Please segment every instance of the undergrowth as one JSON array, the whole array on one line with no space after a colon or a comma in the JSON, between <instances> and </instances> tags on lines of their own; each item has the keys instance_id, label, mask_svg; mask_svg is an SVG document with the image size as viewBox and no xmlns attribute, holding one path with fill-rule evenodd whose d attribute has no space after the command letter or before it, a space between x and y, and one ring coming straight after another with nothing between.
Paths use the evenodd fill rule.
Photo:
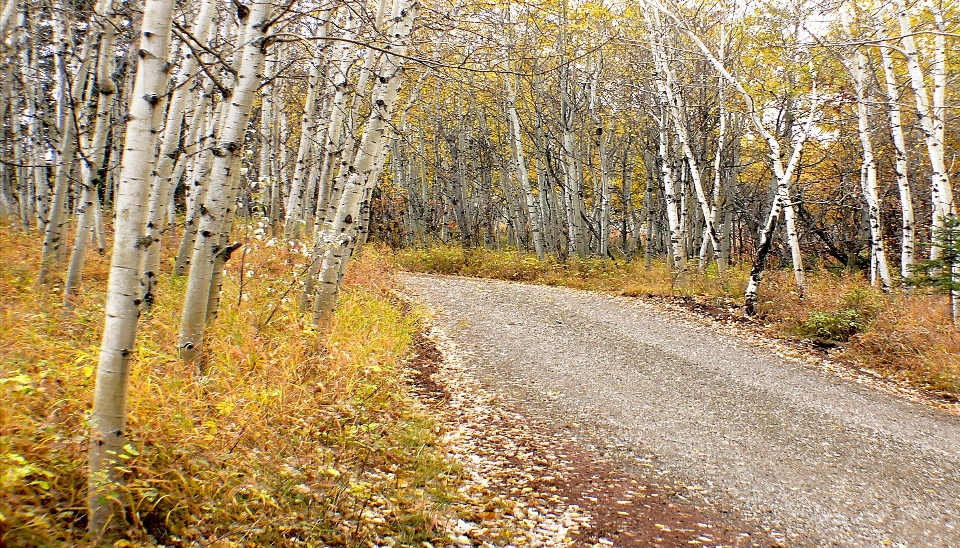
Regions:
<instances>
[{"instance_id":1,"label":"undergrowth","mask_svg":"<svg viewBox=\"0 0 960 548\"><path fill-rule=\"evenodd\" d=\"M296 308L296 291L288 291L295 273L302 270L307 258L297 251L251 239L229 264L219 316L207 333L208 358L202 375L177 360L175 344L185 280L163 277L156 306L142 318L130 391L126 491L134 531L120 545L163 544L169 546L307 546L418 545L439 535L437 524L456 492L458 472L440 456L433 421L410 397L401 367L417 324L417 313L404 313L388 294L389 272L372 252L354 262L329 336L320 335ZM91 255L85 274L83 298L71 312L60 306L60 285L46 292L33 289L40 249L39 237L8 230L0 241L0 458L0 546L84 546L87 424L102 326L108 259Z\"/></svg>"},{"instance_id":2,"label":"undergrowth","mask_svg":"<svg viewBox=\"0 0 960 548\"><path fill-rule=\"evenodd\" d=\"M951 325L947 299L941 295L911 294L899 290L887 295L870 286L862 275L849 273L836 274L823 269L810 269L803 295L798 292L790 270L769 269L761 286L758 316L772 335L809 340L821 346L839 346L841 356L880 373L901 379L916 386L942 392L954 397L960 395L960 331ZM630 261L600 258L570 259L562 263L553 258L540 261L530 253L481 249L464 250L454 246L393 250L393 259L400 268L417 272L480 277L615 292L621 295L691 299L729 314L738 314L750 268L749 263L728 267L725 280L720 280L714 263L700 272L694 264L678 277L662 262L656 261L647 269L642 259Z\"/></svg>"}]
</instances>

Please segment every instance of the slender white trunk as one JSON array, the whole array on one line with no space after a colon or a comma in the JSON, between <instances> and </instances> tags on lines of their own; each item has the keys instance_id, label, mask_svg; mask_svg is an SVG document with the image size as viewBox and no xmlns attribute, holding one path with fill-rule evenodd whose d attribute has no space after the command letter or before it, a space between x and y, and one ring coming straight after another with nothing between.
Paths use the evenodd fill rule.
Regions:
<instances>
[{"instance_id":1,"label":"slender white trunk","mask_svg":"<svg viewBox=\"0 0 960 548\"><path fill-rule=\"evenodd\" d=\"M335 54L331 69L331 84L334 90L329 109L329 122L325 132L322 166L318 183L320 193L315 214L315 222L318 228L323 225L324 221L332 217L338 204L338 197L343 187L343 182L348 175L346 169L350 163L350 158L343 157L345 153L352 154L353 142L352 132L347 134L347 144L344 144L345 122L348 118L348 100L355 91L350 85L349 74L353 61L350 57L354 49L354 44L345 42ZM347 27L351 39L356 34L356 27ZM339 163L339 168L334 166Z\"/></svg>"},{"instance_id":2,"label":"slender white trunk","mask_svg":"<svg viewBox=\"0 0 960 548\"><path fill-rule=\"evenodd\" d=\"M391 119L401 86L404 60L408 46L408 41L416 16L417 0L397 0L394 6L389 34L391 41L389 52L382 58L376 85L373 92L373 110L364 128L357 152L349 169L350 174L339 200L335 215L328 219L321 234L318 235L317 256L314 260L322 260L320 272L321 283L314 301L313 320L317 325L326 328L332 316L339 290L339 282L345 266L340 263L349 259L348 253L358 235L360 208L366 188L375 186L376 180L371 178L388 136L387 125Z\"/></svg>"},{"instance_id":3,"label":"slender white trunk","mask_svg":"<svg viewBox=\"0 0 960 548\"><path fill-rule=\"evenodd\" d=\"M160 272L162 240L168 206L172 198L174 168L181 152L181 138L185 112L192 110L189 103L195 103L196 96L192 86L187 85L188 81L194 78L200 62L186 43L181 48L181 55L183 59L170 101L161 141L162 145L157 160L150 202L146 237L151 241L145 251L141 268L145 285L145 299L148 305L152 302L157 277ZM193 34L205 44L209 43L212 34L216 5L215 0L203 0L197 17Z\"/></svg>"},{"instance_id":4,"label":"slender white trunk","mask_svg":"<svg viewBox=\"0 0 960 548\"><path fill-rule=\"evenodd\" d=\"M765 224L760 233L754 262L745 292L744 309L745 314L749 316L754 315L757 301L757 293L762 275L765 269L766 259L772 245L773 234L782 212L786 210L784 201L789 199L789 194L783 189L791 177L799 162L804 144L809 135L814 119L814 115L818 104L816 100L811 106L808 119L798 140L795 145L794 150L786 166L781 173L777 174L778 184L778 189Z\"/></svg>"},{"instance_id":5,"label":"slender white trunk","mask_svg":"<svg viewBox=\"0 0 960 548\"><path fill-rule=\"evenodd\" d=\"M124 516L117 497L112 495L121 479L119 466L126 451L126 411L131 361L135 353L135 340L141 304L139 266L147 215L150 169L156 145L155 111L166 84L174 0L146 0L139 47L139 58L133 91L129 98L125 146L122 156L116 205L115 235L107 293L105 321L90 422L88 509L88 530L97 538L113 527L122 526Z\"/></svg>"},{"instance_id":6,"label":"slender white trunk","mask_svg":"<svg viewBox=\"0 0 960 548\"><path fill-rule=\"evenodd\" d=\"M943 227L943 218L950 213L953 206L952 192L945 162L942 119L937 119L936 114L940 113L936 86L934 97L934 105L932 109L919 59L919 54L913 36L913 30L904 0L897 0L896 10L901 33L900 40L903 53L905 57L920 124L931 165L931 183L933 215L933 230ZM939 246L931 246L931 258L939 258L941 251Z\"/></svg>"},{"instance_id":7,"label":"slender white trunk","mask_svg":"<svg viewBox=\"0 0 960 548\"><path fill-rule=\"evenodd\" d=\"M112 9L108 0L105 11L96 14L106 20L99 48L96 79L98 94L97 112L92 141L85 147L84 158L81 163L82 179L81 186L82 192L79 209L80 213L75 236L75 242L71 255L64 288L64 306L71 306L77 295L77 291L80 286L87 247L91 234L91 227L95 223L99 205L98 189L101 183L99 177L105 158L107 139L114 99L117 89L112 77L115 56L114 45L117 33Z\"/></svg>"},{"instance_id":8,"label":"slender white trunk","mask_svg":"<svg viewBox=\"0 0 960 548\"><path fill-rule=\"evenodd\" d=\"M298 239L300 235L303 221L303 204L309 165L313 163L313 142L318 124L317 115L319 102L318 97L320 85L320 72L318 66L322 61L322 50L318 48L314 62L310 66L303 116L301 120L301 133L299 146L285 214L284 234L287 239ZM353 21L359 17L352 17Z\"/></svg>"},{"instance_id":9,"label":"slender white trunk","mask_svg":"<svg viewBox=\"0 0 960 548\"><path fill-rule=\"evenodd\" d=\"M667 92L668 106L683 154L686 160L693 184L695 193L705 224L704 233L715 251L720 248L719 236L714 225L712 212L703 187L699 167L691 147L685 120L683 120L678 98L670 91L672 82L671 71L666 65L664 69L667 74ZM719 256L715 253L717 260L718 272L722 279L725 275L725 265L719 260Z\"/></svg>"},{"instance_id":10,"label":"slender white trunk","mask_svg":"<svg viewBox=\"0 0 960 548\"><path fill-rule=\"evenodd\" d=\"M909 183L908 173L907 152L901 115L899 86L894 70L894 65L889 47L880 47L881 56L884 73L887 108L892 139L894 145L896 157L894 166L897 178L902 214L901 267L901 274L905 280L913 277L912 267L914 263L915 235L915 216L911 189ZM878 31L879 38L885 41L887 38L881 27Z\"/></svg>"},{"instance_id":11,"label":"slender white trunk","mask_svg":"<svg viewBox=\"0 0 960 548\"><path fill-rule=\"evenodd\" d=\"M535 251L540 261L545 258L541 227L527 167L523 152L521 128L516 108L516 93L510 72L505 75L507 90L507 106L509 119L511 126L511 138L518 177L524 197Z\"/></svg>"},{"instance_id":12,"label":"slender white trunk","mask_svg":"<svg viewBox=\"0 0 960 548\"><path fill-rule=\"evenodd\" d=\"M205 199L211 165L213 160L213 147L209 145L216 137L216 129L222 116L224 103L220 102L214 110L213 114L206 122L198 120L199 124L207 124L201 137L196 143L200 154L195 160L185 182L186 190L186 219L183 234L173 268L173 274L180 277L188 273L192 258L194 246L201 219L201 206ZM205 108L210 109L208 100Z\"/></svg>"},{"instance_id":13,"label":"slender white trunk","mask_svg":"<svg viewBox=\"0 0 960 548\"><path fill-rule=\"evenodd\" d=\"M677 200L675 175L669 149L668 116L667 107L662 106L659 120L658 145L662 181L669 233L670 250L674 269L679 272L685 270L685 262L681 239L681 226Z\"/></svg>"},{"instance_id":14,"label":"slender white trunk","mask_svg":"<svg viewBox=\"0 0 960 548\"><path fill-rule=\"evenodd\" d=\"M714 228L719 224L725 208L725 192L723 192L722 159L725 147L727 117L724 93L724 82L721 77L718 82L718 122L717 145L713 165L713 175L712 204L710 216ZM717 256L718 268L721 263L725 269L728 262L728 254L722 251L729 246L729 234L725 231L726 225L719 236L720 248L713 247L713 254ZM706 263L706 248L701 254L701 263ZM721 43L723 43L725 34L721 28ZM723 62L722 54L719 60Z\"/></svg>"},{"instance_id":15,"label":"slender white trunk","mask_svg":"<svg viewBox=\"0 0 960 548\"><path fill-rule=\"evenodd\" d=\"M848 61L848 67L853 77L857 100L858 131L863 153L861 186L866 204L871 237L871 283L875 284L878 276L884 291L889 291L893 285L886 259L880 215L880 202L877 190L877 170L870 132L870 116L867 93L867 58L860 49L854 52L853 59ZM847 36L852 39L851 25L853 16L848 4L841 9L841 17Z\"/></svg>"},{"instance_id":16,"label":"slender white trunk","mask_svg":"<svg viewBox=\"0 0 960 548\"><path fill-rule=\"evenodd\" d=\"M51 198L49 212L45 222L40 268L37 280L38 285L45 283L47 275L62 252L64 232L68 217L67 202L68 187L77 145L77 106L74 101L65 99L63 102L60 146L56 158L54 189ZM92 58L92 44L99 41L95 35L85 43L81 51L81 62L69 89L80 90L85 88L86 80ZM66 79L65 72L61 78Z\"/></svg>"},{"instance_id":17,"label":"slender white trunk","mask_svg":"<svg viewBox=\"0 0 960 548\"><path fill-rule=\"evenodd\" d=\"M728 71L702 40L677 17L669 12L665 12L688 36L697 46L714 67L740 95L746 106L746 113L757 130L767 143L772 168L777 181L777 195L780 199L774 199L766 227L775 227L781 207L786 220L788 241L791 251L794 275L798 290L802 294L805 285L801 251L799 245L798 234L795 227L795 214L789 193L789 181L793 170L783 167L780 145L775 136L767 129L762 120L761 115L752 97L745 89L740 81ZM745 310L752 311L756 298L756 291L763 268L756 275L752 275L746 293ZM807 137L806 130L792 156L791 161L795 158L799 159L799 150ZM815 99L811 107L811 112L807 124L809 130L819 99ZM763 261L756 260L754 270ZM758 245L758 260L760 257L759 249L763 247ZM766 234L766 238L771 238L773 234ZM761 233L761 241L765 238ZM770 219L775 220L771 225Z\"/></svg>"},{"instance_id":18,"label":"slender white trunk","mask_svg":"<svg viewBox=\"0 0 960 548\"><path fill-rule=\"evenodd\" d=\"M269 52L264 71L265 83L262 95L259 132L260 155L258 173L258 181L261 189L269 193L269 203L265 209L271 225L277 221L276 214L276 207L272 190L274 176L272 172L272 160L276 143L274 131L275 111L275 99L274 95L277 91L278 84L272 81L277 71L276 46L273 46Z\"/></svg>"},{"instance_id":19,"label":"slender white trunk","mask_svg":"<svg viewBox=\"0 0 960 548\"><path fill-rule=\"evenodd\" d=\"M234 206L232 199L250 113L261 82L267 41L265 24L268 20L272 4L262 1L253 1L249 5L245 27L242 56L233 93L224 114L224 125L215 147L213 164L191 263L178 342L181 358L192 363L200 357L217 255L226 248L221 241L221 233L231 221Z\"/></svg>"}]
</instances>

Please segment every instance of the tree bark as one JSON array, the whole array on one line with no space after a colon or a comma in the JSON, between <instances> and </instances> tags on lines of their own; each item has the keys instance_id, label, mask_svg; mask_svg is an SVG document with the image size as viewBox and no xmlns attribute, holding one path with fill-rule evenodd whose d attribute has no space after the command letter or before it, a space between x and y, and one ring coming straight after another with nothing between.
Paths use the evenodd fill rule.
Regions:
<instances>
[{"instance_id":1,"label":"tree bark","mask_svg":"<svg viewBox=\"0 0 960 548\"><path fill-rule=\"evenodd\" d=\"M221 241L221 233L230 222L235 205L231 201L251 109L262 79L265 50L268 45L265 26L269 19L272 4L262 1L252 1L246 13L244 39L240 65L237 75L237 82L225 111L223 129L213 150L214 156L209 185L206 195L191 262L178 343L181 359L194 364L201 356L205 326L216 263L216 254L225 247Z\"/></svg>"},{"instance_id":2,"label":"tree bark","mask_svg":"<svg viewBox=\"0 0 960 548\"><path fill-rule=\"evenodd\" d=\"M98 91L97 111L94 131L92 140L84 153L81 165L82 177L81 186L82 192L74 246L72 250L64 287L64 305L68 307L75 301L81 282L87 247L91 237L91 232L99 206L100 173L105 161L107 139L113 103L117 88L113 80L115 50L114 45L117 34L111 0L100 3L105 10L97 13L97 17L106 19L106 24L100 23L102 30L97 66L96 87Z\"/></svg>"},{"instance_id":3,"label":"tree bark","mask_svg":"<svg viewBox=\"0 0 960 548\"><path fill-rule=\"evenodd\" d=\"M139 271L147 213L150 169L157 139L157 129L154 125L155 113L166 84L171 30L174 4L173 0L146 0L139 46L139 61L132 93L129 99L125 149L122 156L116 205L115 235L107 293L105 323L96 378L93 407L90 417L89 479L88 492L88 531L96 537L108 536L112 529L123 526L122 497L117 490L122 475L118 469L122 455L126 454L126 421L131 359L135 354L135 341L141 302Z\"/></svg>"},{"instance_id":4,"label":"tree bark","mask_svg":"<svg viewBox=\"0 0 960 548\"><path fill-rule=\"evenodd\" d=\"M374 108L364 128L357 152L349 169L350 176L345 185L334 215L327 220L315 248L322 259L320 271L320 286L314 301L313 322L325 330L331 321L339 289L339 282L345 266L340 263L349 259L347 253L351 247L351 242L357 238L360 209L366 186L372 187L377 183L371 176L385 142L387 123L391 120L394 106L399 95L408 38L413 28L418 6L417 0L399 0L394 4L393 19L389 33L391 40L389 51L382 59L376 86L373 95Z\"/></svg>"},{"instance_id":5,"label":"tree bark","mask_svg":"<svg viewBox=\"0 0 960 548\"><path fill-rule=\"evenodd\" d=\"M887 111L890 122L890 129L896 155L894 167L896 173L901 206L901 274L904 279L911 279L913 275L916 224L912 193L909 182L908 171L907 152L901 116L899 86L894 70L892 56L889 48L881 46L880 50L885 80L885 97L887 104ZM879 36L881 40L887 40L881 26Z\"/></svg>"}]
</instances>

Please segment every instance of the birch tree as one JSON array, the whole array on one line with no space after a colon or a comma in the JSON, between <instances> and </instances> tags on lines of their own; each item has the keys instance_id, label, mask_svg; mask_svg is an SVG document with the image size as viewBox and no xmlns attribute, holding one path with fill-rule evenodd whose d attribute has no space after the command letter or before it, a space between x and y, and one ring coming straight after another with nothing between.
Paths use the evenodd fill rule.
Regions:
<instances>
[{"instance_id":1,"label":"birch tree","mask_svg":"<svg viewBox=\"0 0 960 548\"><path fill-rule=\"evenodd\" d=\"M859 136L863 155L861 185L866 204L871 236L871 283L875 285L878 275L884 291L890 292L892 281L887 264L880 215L880 201L877 189L877 171L870 131L871 122L867 91L867 57L860 49L856 49L846 64L853 77L856 94L856 104ZM841 19L847 36L852 38L851 28L853 16L851 5L847 4L841 10Z\"/></svg>"},{"instance_id":2,"label":"birch tree","mask_svg":"<svg viewBox=\"0 0 960 548\"><path fill-rule=\"evenodd\" d=\"M373 110L366 124L348 173L350 174L339 197L338 204L334 215L328 217L323 230L319 235L316 261L322 261L319 275L321 283L314 301L313 319L316 324L324 327L328 325L335 307L339 289L340 277L345 265L340 264L349 259L348 253L358 234L358 220L365 189L376 184L376 180L371 177L382 148L386 145L387 125L392 118L393 110L399 94L409 37L416 19L418 5L416 0L398 0L394 3L388 35L390 40L380 64L372 97Z\"/></svg>"},{"instance_id":3,"label":"birch tree","mask_svg":"<svg viewBox=\"0 0 960 548\"><path fill-rule=\"evenodd\" d=\"M944 123L942 119L943 105L943 87L939 75L935 82L934 102L932 106L923 73L920 65L919 54L914 38L912 24L904 0L897 0L895 5L896 17L900 30L900 42L910 78L910 86L915 99L916 108L931 167L932 215L934 231L942 227L942 219L955 209L945 160ZM935 39L935 47L939 50L935 54L935 65L939 67L940 49L944 43ZM931 246L931 259L937 259L938 246ZM938 75L943 71L938 68Z\"/></svg>"},{"instance_id":4,"label":"birch tree","mask_svg":"<svg viewBox=\"0 0 960 548\"><path fill-rule=\"evenodd\" d=\"M115 209L116 213L114 241L107 292L105 325L100 352L90 424L88 507L88 529L93 536L101 537L124 521L122 496L118 490L122 477L119 468L126 451L126 420L131 361L135 353L135 341L142 297L140 290L139 266L144 243L144 234L147 217L150 169L157 141L157 131L154 122L161 95L165 92L174 4L173 0L145 0L138 50L137 72L129 100L125 145L121 162Z\"/></svg>"},{"instance_id":5,"label":"birch tree","mask_svg":"<svg viewBox=\"0 0 960 548\"><path fill-rule=\"evenodd\" d=\"M273 5L263 1L252 1L240 13L244 27L240 66L236 78L236 83L229 101L225 106L222 133L218 135L213 151L214 157L189 271L178 344L181 358L188 362L196 362L201 356L205 324L210 313L209 307L218 253L227 253L228 245L221 237L224 227L229 227L235 206L235 186L248 123L255 97L261 83L266 50L269 45L268 26Z\"/></svg>"},{"instance_id":6,"label":"birch tree","mask_svg":"<svg viewBox=\"0 0 960 548\"><path fill-rule=\"evenodd\" d=\"M891 48L886 45L889 40L882 25L877 26L878 38L884 43L879 47L883 69L885 98L890 125L891 135L896 155L894 166L896 174L901 206L901 274L904 279L911 279L914 261L914 252L916 236L915 213L908 173L907 147L904 133L901 113L899 84L895 73Z\"/></svg>"}]
</instances>

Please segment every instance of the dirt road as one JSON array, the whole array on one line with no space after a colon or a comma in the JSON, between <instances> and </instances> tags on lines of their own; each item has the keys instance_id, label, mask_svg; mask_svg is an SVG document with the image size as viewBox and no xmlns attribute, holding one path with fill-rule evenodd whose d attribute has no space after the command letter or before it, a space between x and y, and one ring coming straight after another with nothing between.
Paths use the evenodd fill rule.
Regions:
<instances>
[{"instance_id":1,"label":"dirt road","mask_svg":"<svg viewBox=\"0 0 960 548\"><path fill-rule=\"evenodd\" d=\"M566 289L459 278L406 275L404 290L436 313L435 323L456 346L460 358L486 387L531 416L543 420L584 449L615 458L626 471L645 482L669 480L687 490L677 495L696 504L728 511L782 534L788 546L960 546L960 418L843 379L806 364L781 359L771 352L631 300Z\"/></svg>"}]
</instances>

